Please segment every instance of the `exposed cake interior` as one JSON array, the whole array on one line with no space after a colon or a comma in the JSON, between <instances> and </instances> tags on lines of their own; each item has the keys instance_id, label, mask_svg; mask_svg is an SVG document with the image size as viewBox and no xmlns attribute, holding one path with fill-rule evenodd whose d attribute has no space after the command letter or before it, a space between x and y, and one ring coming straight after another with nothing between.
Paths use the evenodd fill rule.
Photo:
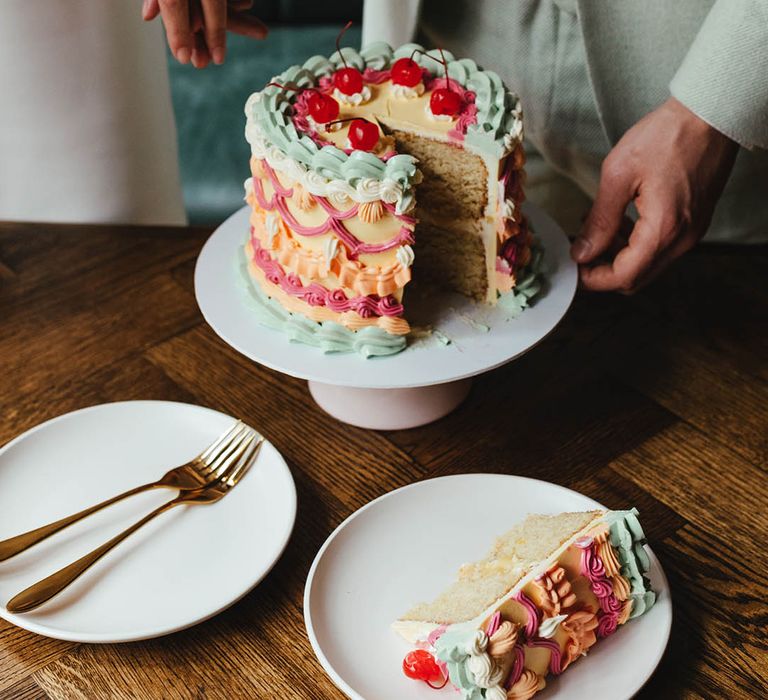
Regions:
<instances>
[{"instance_id":1,"label":"exposed cake interior","mask_svg":"<svg viewBox=\"0 0 768 700\"><path fill-rule=\"evenodd\" d=\"M496 540L491 550L485 558L461 567L457 579L432 602L417 605L407 612L402 619L440 624L453 624L472 620L480 616L515 587L533 568L549 558L599 517L601 512L592 511L547 515L532 515Z\"/></svg>"},{"instance_id":2,"label":"exposed cake interior","mask_svg":"<svg viewBox=\"0 0 768 700\"><path fill-rule=\"evenodd\" d=\"M417 220L414 271L418 278L426 279L480 301L488 299L489 277L494 272L485 264L488 257L483 235L487 226L493 228L493 221L487 219L488 195L488 171L483 159L455 144L447 143L403 130L393 131L398 151L414 156L418 161L423 177L417 188L415 216Z\"/></svg>"}]
</instances>

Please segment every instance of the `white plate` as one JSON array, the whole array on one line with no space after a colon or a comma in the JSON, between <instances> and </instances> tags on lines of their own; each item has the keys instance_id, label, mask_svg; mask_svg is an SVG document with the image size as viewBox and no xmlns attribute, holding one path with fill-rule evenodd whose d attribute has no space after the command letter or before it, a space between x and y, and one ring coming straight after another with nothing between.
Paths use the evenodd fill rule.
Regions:
<instances>
[{"instance_id":1,"label":"white plate","mask_svg":"<svg viewBox=\"0 0 768 700\"><path fill-rule=\"evenodd\" d=\"M458 566L484 555L496 537L530 513L554 513L598 508L600 504L578 493L547 482L508 475L472 474L429 479L386 494L355 512L334 531L317 554L305 587L304 610L308 635L319 660L336 685L351 698L369 700L429 700L458 697L449 687L439 692L405 677L400 666L410 646L390 629L390 623L415 603L433 598L454 579ZM651 675L664 653L671 627L672 609L667 580L656 557L651 553L650 580L659 597L654 607L590 651L588 658L570 667L562 677L547 677L547 688L535 697L543 699L630 698Z\"/></svg>"},{"instance_id":2,"label":"white plate","mask_svg":"<svg viewBox=\"0 0 768 700\"><path fill-rule=\"evenodd\" d=\"M526 203L525 208L545 249L547 289L534 304L516 319L508 319L500 309L476 303L458 294L443 292L436 299L415 300L417 317L426 313L433 326L453 341L446 347L433 337L412 343L402 352L391 356L367 359L355 353L325 354L317 348L290 342L281 332L261 326L255 319L249 290L239 268L244 259L242 250L249 228L249 209L245 207L226 220L211 236L200 253L195 272L195 293L203 316L216 333L231 346L254 361L288 375L336 386L389 389L428 386L467 378L493 369L526 352L551 332L569 308L577 286L577 267L570 258L568 240L560 228L540 209ZM439 309L437 318L428 316Z\"/></svg>"},{"instance_id":3,"label":"white plate","mask_svg":"<svg viewBox=\"0 0 768 700\"><path fill-rule=\"evenodd\" d=\"M29 614L10 614L3 605L24 588L95 548L160 504L173 498L178 492L163 488L139 495L103 511L0 564L0 616L20 627L51 637L82 642L118 642L144 639L178 631L211 617L241 598L264 577L280 556L291 534L296 512L296 489L286 462L272 445L265 442L248 474L226 498L214 505L180 506L160 516L126 540L58 596ZM95 406L55 418L23 434L0 450L0 540L40 526L163 475L167 469L190 460L232 423L233 417L199 406L161 401L133 401Z\"/></svg>"}]
</instances>

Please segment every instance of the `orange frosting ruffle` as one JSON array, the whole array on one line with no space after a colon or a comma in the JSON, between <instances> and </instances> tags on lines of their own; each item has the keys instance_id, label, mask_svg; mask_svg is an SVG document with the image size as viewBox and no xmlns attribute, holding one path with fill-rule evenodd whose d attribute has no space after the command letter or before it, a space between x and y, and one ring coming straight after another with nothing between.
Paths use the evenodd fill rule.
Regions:
<instances>
[{"instance_id":1,"label":"orange frosting ruffle","mask_svg":"<svg viewBox=\"0 0 768 700\"><path fill-rule=\"evenodd\" d=\"M322 253L314 252L302 247L294 238L293 233L279 215L275 215L279 232L274 236L270 236L267 231L266 220L267 213L258 206L250 191L246 199L252 208L250 222L262 246L270 251L275 259L288 271L314 281L322 280L331 272L338 278L340 285L362 296L375 294L382 297L398 292L411 280L411 268L404 266L398 261L388 267L366 266L358 260L348 260L345 248L341 244L335 258L329 263Z\"/></svg>"},{"instance_id":2,"label":"orange frosting ruffle","mask_svg":"<svg viewBox=\"0 0 768 700\"><path fill-rule=\"evenodd\" d=\"M279 287L269 282L263 272L253 261L253 249L249 241L245 246L249 272L268 296L274 298L287 310L293 313L298 313L316 322L333 321L351 330L358 330L371 326L377 326L393 335L405 335L410 332L410 325L403 317L379 316L368 318L364 318L354 311L340 312L333 311L323 306L313 306L298 298L291 296Z\"/></svg>"}]
</instances>

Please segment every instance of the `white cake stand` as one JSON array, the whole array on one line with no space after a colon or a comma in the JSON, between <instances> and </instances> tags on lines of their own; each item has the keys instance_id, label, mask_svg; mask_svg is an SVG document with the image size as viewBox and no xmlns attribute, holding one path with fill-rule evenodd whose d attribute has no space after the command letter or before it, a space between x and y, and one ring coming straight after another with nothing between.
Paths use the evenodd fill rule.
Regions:
<instances>
[{"instance_id":1,"label":"white cake stand","mask_svg":"<svg viewBox=\"0 0 768 700\"><path fill-rule=\"evenodd\" d=\"M454 293L431 291L416 299L408 298L408 318L414 326L424 322L437 332L424 334L397 355L366 359L356 353L326 354L317 348L289 341L281 332L261 326L254 317L247 285L241 272L242 250L249 228L247 206L235 213L216 229L200 252L195 271L195 293L203 316L220 337L238 351L258 363L288 375L308 380L310 393L321 408L343 422L366 428L385 430L415 427L437 420L456 408L468 395L472 377L498 367L524 354L549 334L569 309L577 285L577 270L569 255L569 243L563 231L541 210L529 204L524 207L545 249L546 286L532 307L513 320L503 310L479 304Z\"/></svg>"}]
</instances>

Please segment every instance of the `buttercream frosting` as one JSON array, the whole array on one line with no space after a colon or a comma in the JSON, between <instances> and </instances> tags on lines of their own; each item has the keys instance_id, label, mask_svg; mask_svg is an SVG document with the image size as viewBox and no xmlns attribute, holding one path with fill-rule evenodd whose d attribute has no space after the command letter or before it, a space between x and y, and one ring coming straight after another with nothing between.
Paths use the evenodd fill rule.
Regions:
<instances>
[{"instance_id":1,"label":"buttercream frosting","mask_svg":"<svg viewBox=\"0 0 768 700\"><path fill-rule=\"evenodd\" d=\"M316 347L327 353L341 352L342 353L355 352L367 358L390 355L401 352L406 344L406 337L402 335L393 335L375 326L369 326L353 331L333 321L315 322L299 314L292 313L278 302L264 294L247 272L243 269L244 279L250 294L251 306L258 321L264 325L281 332L291 341L299 342Z\"/></svg>"},{"instance_id":2,"label":"buttercream frosting","mask_svg":"<svg viewBox=\"0 0 768 700\"><path fill-rule=\"evenodd\" d=\"M480 700L484 698L530 698L545 686L545 675L561 673L582 656L602 637L608 636L628 620L635 600L640 599L647 609L654 603L646 575L650 561L643 547L645 539L637 517L634 510L606 512L591 522L537 567L526 575L500 600L474 620L441 626L430 634L422 631L429 643L424 648L433 650L436 657L444 665L449 680L460 692L462 700ZM629 592L623 600L617 594L617 581L624 581Z\"/></svg>"}]
</instances>

